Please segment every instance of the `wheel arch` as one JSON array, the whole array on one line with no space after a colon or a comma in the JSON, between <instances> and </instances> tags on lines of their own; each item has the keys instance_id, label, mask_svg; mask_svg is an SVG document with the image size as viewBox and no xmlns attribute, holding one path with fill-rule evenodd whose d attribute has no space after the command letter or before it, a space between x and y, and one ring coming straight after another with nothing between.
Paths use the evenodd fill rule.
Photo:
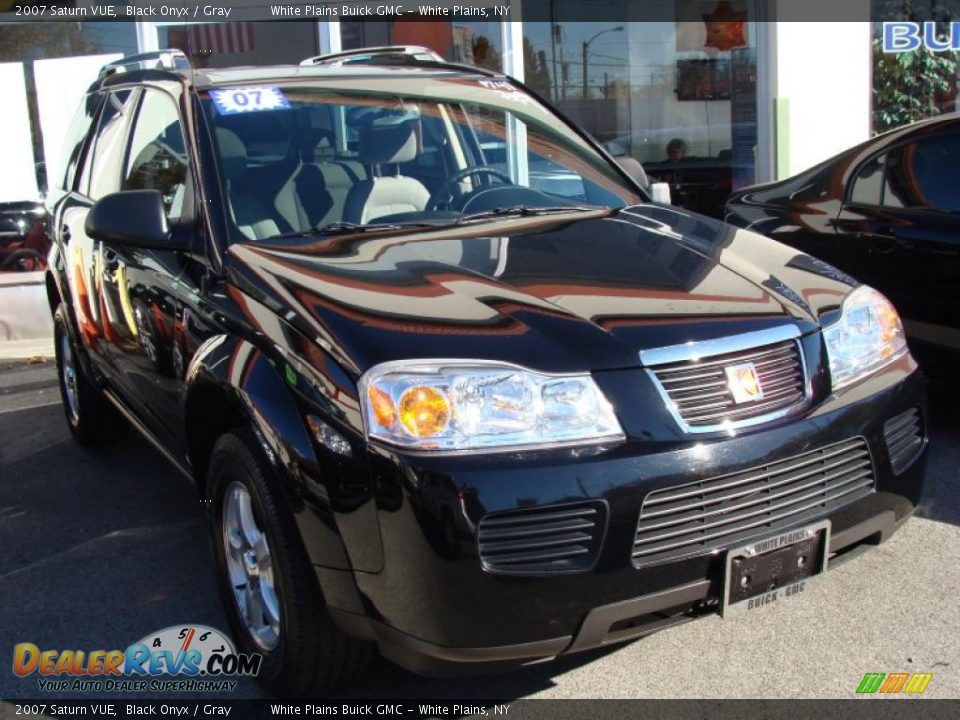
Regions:
<instances>
[{"instance_id":1,"label":"wheel arch","mask_svg":"<svg viewBox=\"0 0 960 720\"><path fill-rule=\"evenodd\" d=\"M185 439L192 470L201 495L205 496L206 478L213 449L219 436L244 426L252 431L274 471L281 492L299 530L312 564L328 568L354 569L331 502L331 494L322 475L322 464L308 430L303 412L294 399L292 390L275 366L278 361L246 340L220 335L208 339L196 352L187 371L184 404Z\"/></svg>"}]
</instances>

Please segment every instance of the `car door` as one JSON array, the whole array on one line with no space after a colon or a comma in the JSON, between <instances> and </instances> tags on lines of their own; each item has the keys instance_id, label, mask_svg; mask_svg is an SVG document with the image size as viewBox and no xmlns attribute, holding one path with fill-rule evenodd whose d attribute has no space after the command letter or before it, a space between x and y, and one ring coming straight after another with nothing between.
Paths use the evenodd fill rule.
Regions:
<instances>
[{"instance_id":1,"label":"car door","mask_svg":"<svg viewBox=\"0 0 960 720\"><path fill-rule=\"evenodd\" d=\"M944 131L906 142L868 161L860 170L837 222L838 231L856 234L862 249L862 270L857 277L888 295L900 311L910 340L960 351L960 301L956 295L960 284L960 194L956 190L960 175L960 132Z\"/></svg>"},{"instance_id":2,"label":"car door","mask_svg":"<svg viewBox=\"0 0 960 720\"><path fill-rule=\"evenodd\" d=\"M102 285L102 244L86 235L85 222L90 209L97 199L119 189L124 139L136 97L136 91L125 89L92 96L87 101L93 108L102 105L86 158L72 189L58 204L52 218L56 235L63 249L66 273L74 316L82 341L94 363L112 384L117 378L110 345L114 340L115 323L111 319L114 309Z\"/></svg>"},{"instance_id":3,"label":"car door","mask_svg":"<svg viewBox=\"0 0 960 720\"><path fill-rule=\"evenodd\" d=\"M185 327L189 320L189 297L197 297L202 267L190 253L167 249L145 249L110 243L103 246L103 280L115 297L121 323L115 335L123 340L113 344L123 394L130 399L153 433L169 448L179 448L182 438L180 397L188 356ZM187 236L188 246L194 242L196 205L193 196L194 187L177 100L164 89L145 87L142 92L129 135L120 190L156 189L161 193L171 233Z\"/></svg>"}]
</instances>

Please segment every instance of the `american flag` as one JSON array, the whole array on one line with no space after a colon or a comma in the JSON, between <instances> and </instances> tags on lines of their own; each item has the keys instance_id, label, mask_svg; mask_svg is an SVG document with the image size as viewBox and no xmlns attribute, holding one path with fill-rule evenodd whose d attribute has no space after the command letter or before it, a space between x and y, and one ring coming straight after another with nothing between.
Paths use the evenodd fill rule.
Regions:
<instances>
[{"instance_id":1,"label":"american flag","mask_svg":"<svg viewBox=\"0 0 960 720\"><path fill-rule=\"evenodd\" d=\"M253 22L232 22L230 23L216 23L189 25L189 54L212 53L219 54L252 52L255 47Z\"/></svg>"}]
</instances>

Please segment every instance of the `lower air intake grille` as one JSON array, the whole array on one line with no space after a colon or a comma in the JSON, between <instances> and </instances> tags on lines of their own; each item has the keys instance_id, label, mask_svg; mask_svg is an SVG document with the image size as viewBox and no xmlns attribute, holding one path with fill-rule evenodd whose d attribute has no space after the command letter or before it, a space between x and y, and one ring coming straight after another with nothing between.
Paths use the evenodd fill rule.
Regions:
<instances>
[{"instance_id":1,"label":"lower air intake grille","mask_svg":"<svg viewBox=\"0 0 960 720\"><path fill-rule=\"evenodd\" d=\"M600 501L560 505L490 514L481 520L478 529L479 554L485 570L496 573L525 574L567 573L590 569L598 557L607 519L606 504Z\"/></svg>"},{"instance_id":2,"label":"lower air intake grille","mask_svg":"<svg viewBox=\"0 0 960 720\"><path fill-rule=\"evenodd\" d=\"M836 508L874 492L875 481L872 460L865 439L855 438L810 452L737 473L651 492L643 501L633 549L633 561L636 566L676 559L741 544L750 538L763 535L821 517Z\"/></svg>"},{"instance_id":3,"label":"lower air intake grille","mask_svg":"<svg viewBox=\"0 0 960 720\"><path fill-rule=\"evenodd\" d=\"M884 435L893 472L898 475L905 471L917 459L924 443L924 433L921 412L919 408L914 408L887 421L884 426Z\"/></svg>"}]
</instances>

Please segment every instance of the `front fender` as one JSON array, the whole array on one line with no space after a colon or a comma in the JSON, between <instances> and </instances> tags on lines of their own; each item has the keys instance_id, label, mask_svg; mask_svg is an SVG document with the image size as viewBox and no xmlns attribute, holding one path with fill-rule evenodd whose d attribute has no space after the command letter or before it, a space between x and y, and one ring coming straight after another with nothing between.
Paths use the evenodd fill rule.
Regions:
<instances>
[{"instance_id":1,"label":"front fender","mask_svg":"<svg viewBox=\"0 0 960 720\"><path fill-rule=\"evenodd\" d=\"M185 412L187 445L198 480L205 472L202 449L208 436L221 420L219 416L228 413L253 428L274 467L311 562L318 567L379 573L384 562L363 437L351 425L336 417L326 387L316 380L317 371L283 350L262 350L249 341L225 335L215 335L202 344L193 357L186 376ZM308 416L328 424L348 441L350 457L333 452L312 439L306 420Z\"/></svg>"}]
</instances>

